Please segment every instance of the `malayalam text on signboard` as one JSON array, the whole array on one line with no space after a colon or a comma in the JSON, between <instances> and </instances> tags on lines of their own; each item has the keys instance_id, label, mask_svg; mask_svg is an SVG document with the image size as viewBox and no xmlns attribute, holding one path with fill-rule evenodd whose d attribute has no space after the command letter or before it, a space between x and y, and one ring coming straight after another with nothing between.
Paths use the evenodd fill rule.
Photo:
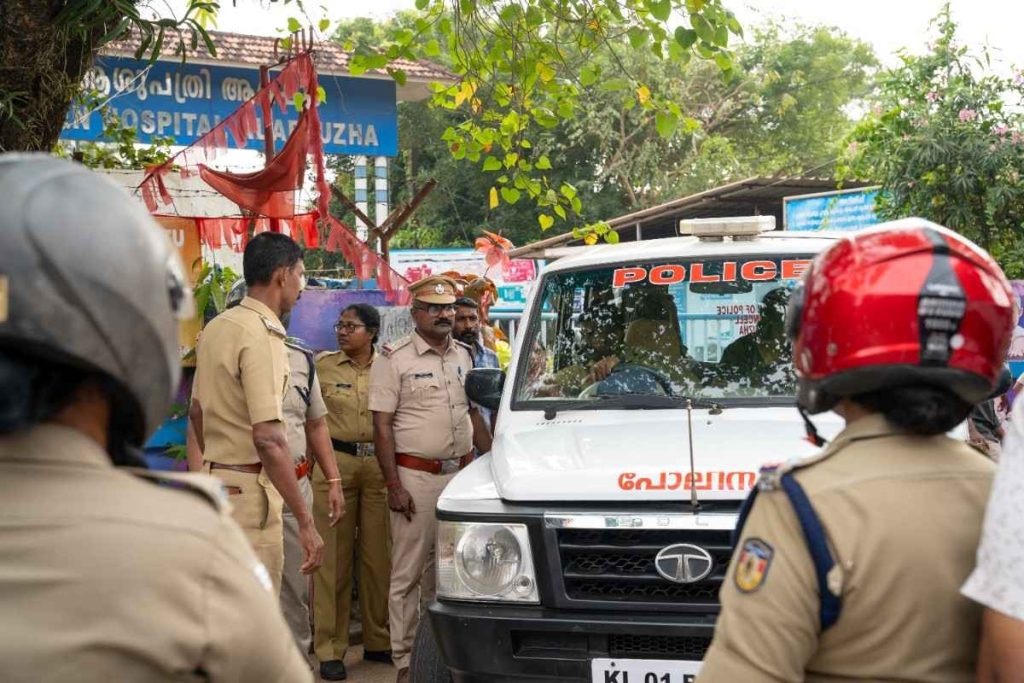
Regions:
<instances>
[{"instance_id":1,"label":"malayalam text on signboard","mask_svg":"<svg viewBox=\"0 0 1024 683\"><path fill-rule=\"evenodd\" d=\"M155 135L174 137L176 145L188 145L209 131L256 93L259 83L258 69L172 61L158 61L151 66L144 61L121 57L100 57L85 78L86 88L97 92L125 127L136 129L140 143L149 143ZM324 88L327 100L320 105L321 135L326 153L392 156L397 155L397 121L396 84L392 80L319 75L319 84ZM68 140L98 141L104 128L100 113L85 106L73 106L68 113L61 137ZM273 113L273 137L279 147L297 124L298 112L290 105L285 116L275 107ZM257 134L251 137L247 148L263 150L263 139Z\"/></svg>"}]
</instances>

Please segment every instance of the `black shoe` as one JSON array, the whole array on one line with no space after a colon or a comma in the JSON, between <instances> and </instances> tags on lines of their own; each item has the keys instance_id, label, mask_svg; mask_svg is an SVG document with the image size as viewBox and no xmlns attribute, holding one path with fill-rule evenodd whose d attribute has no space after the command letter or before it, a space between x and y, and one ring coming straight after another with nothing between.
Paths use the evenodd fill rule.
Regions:
<instances>
[{"instance_id":1,"label":"black shoe","mask_svg":"<svg viewBox=\"0 0 1024 683\"><path fill-rule=\"evenodd\" d=\"M364 650L363 660L390 664L392 663L392 652L389 650L378 651Z\"/></svg>"},{"instance_id":2,"label":"black shoe","mask_svg":"<svg viewBox=\"0 0 1024 683\"><path fill-rule=\"evenodd\" d=\"M343 661L339 660L330 660L321 663L319 668L320 676L323 680L336 681L345 680L347 677L346 669Z\"/></svg>"}]
</instances>

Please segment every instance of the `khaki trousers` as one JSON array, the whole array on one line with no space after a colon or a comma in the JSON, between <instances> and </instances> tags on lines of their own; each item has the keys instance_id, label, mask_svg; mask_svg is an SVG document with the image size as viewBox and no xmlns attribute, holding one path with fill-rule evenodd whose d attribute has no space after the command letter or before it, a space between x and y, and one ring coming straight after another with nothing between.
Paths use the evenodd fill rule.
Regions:
<instances>
[{"instance_id":1,"label":"khaki trousers","mask_svg":"<svg viewBox=\"0 0 1024 683\"><path fill-rule=\"evenodd\" d=\"M220 479L228 490L228 498L232 508L232 516L246 535L257 557L268 570L275 596L280 594L284 558L283 554L282 497L270 481L264 468L258 475L220 468L211 470L210 462L204 462L203 471Z\"/></svg>"},{"instance_id":2,"label":"khaki trousers","mask_svg":"<svg viewBox=\"0 0 1024 683\"><path fill-rule=\"evenodd\" d=\"M439 495L455 474L437 475L398 466L397 471L402 485L411 495L416 510L410 522L402 513L390 512L392 542L391 583L389 601L391 645L395 667L401 669L409 666L411 651L419 621L421 608L425 609L436 593L435 549L436 523L435 509Z\"/></svg>"},{"instance_id":3,"label":"khaki trousers","mask_svg":"<svg viewBox=\"0 0 1024 683\"><path fill-rule=\"evenodd\" d=\"M332 529L328 523L327 493L329 486L320 467L313 468L313 511L315 523L325 543L324 561L314 574L313 610L314 614L314 651L320 661L343 660L349 644L349 630L353 585L353 565L357 542L359 561L359 597L364 649L374 651L390 650L390 638L388 630L388 589L390 565L390 536L385 482L379 464L373 455L359 457L334 451L341 479L346 511L340 523Z\"/></svg>"},{"instance_id":4,"label":"khaki trousers","mask_svg":"<svg viewBox=\"0 0 1024 683\"><path fill-rule=\"evenodd\" d=\"M303 656L308 658L311 640L309 600L309 577L301 572L304 555L299 536L299 525L293 512L284 504L283 513L283 537L284 559L280 600L282 612L289 627ZM308 477L303 477L297 481L307 509L311 509L313 497L311 484Z\"/></svg>"}]
</instances>

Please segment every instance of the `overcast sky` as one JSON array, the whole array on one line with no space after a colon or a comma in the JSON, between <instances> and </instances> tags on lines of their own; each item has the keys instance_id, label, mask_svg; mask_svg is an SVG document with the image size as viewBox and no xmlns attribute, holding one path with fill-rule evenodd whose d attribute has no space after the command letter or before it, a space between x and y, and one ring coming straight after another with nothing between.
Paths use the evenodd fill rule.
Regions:
<instances>
[{"instance_id":1,"label":"overcast sky","mask_svg":"<svg viewBox=\"0 0 1024 683\"><path fill-rule=\"evenodd\" d=\"M836 26L853 36L871 43L884 63L893 63L896 51L904 47L913 52L922 52L929 37L928 24L942 6L942 0L765 0L725 0L726 6L733 10L745 27L755 24L767 16L774 16L790 21ZM989 45L997 58L1010 64L1024 65L1024 42L1020 36L1024 20L1024 3L1007 0L951 0L953 14L960 27L961 40L971 46ZM232 0L221 0L222 7L218 28L227 31L276 36L277 29L285 26L289 16L296 15L295 4L284 6L280 0L235 0L237 6L232 6ZM363 16L385 18L396 11L415 7L413 0L305 0L315 23L323 16L319 8L325 5L329 19ZM184 0L155 0L152 5L158 9L169 5L179 11ZM256 10L254 4L260 4L266 9Z\"/></svg>"}]
</instances>

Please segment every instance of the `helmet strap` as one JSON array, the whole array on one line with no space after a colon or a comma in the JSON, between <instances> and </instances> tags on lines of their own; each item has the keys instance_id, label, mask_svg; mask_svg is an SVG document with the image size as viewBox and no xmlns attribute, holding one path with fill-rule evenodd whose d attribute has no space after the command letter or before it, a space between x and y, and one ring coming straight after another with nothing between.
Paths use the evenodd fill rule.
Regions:
<instances>
[{"instance_id":1,"label":"helmet strap","mask_svg":"<svg viewBox=\"0 0 1024 683\"><path fill-rule=\"evenodd\" d=\"M815 446L821 448L829 442L820 435L803 406L798 405L797 409L805 425L807 440Z\"/></svg>"}]
</instances>

